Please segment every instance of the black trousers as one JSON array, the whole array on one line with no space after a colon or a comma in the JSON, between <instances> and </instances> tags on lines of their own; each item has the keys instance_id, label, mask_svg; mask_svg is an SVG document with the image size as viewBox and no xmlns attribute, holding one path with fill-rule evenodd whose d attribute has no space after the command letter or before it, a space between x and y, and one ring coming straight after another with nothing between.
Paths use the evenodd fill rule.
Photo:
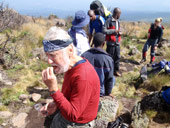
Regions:
<instances>
[{"instance_id":1,"label":"black trousers","mask_svg":"<svg viewBox=\"0 0 170 128\"><path fill-rule=\"evenodd\" d=\"M107 45L106 51L111 55L114 61L114 63L113 68L114 66L114 72L118 72L119 70L120 55L120 44L118 43L108 42Z\"/></svg>"}]
</instances>

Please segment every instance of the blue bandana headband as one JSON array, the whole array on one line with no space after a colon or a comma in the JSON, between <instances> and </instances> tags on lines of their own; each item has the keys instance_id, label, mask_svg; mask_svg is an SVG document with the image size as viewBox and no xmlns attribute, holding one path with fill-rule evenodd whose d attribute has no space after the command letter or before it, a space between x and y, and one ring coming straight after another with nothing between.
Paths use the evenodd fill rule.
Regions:
<instances>
[{"instance_id":1,"label":"blue bandana headband","mask_svg":"<svg viewBox=\"0 0 170 128\"><path fill-rule=\"evenodd\" d=\"M44 50L46 52L51 52L63 49L64 48L71 44L73 42L70 38L69 40L52 40L54 41L43 40Z\"/></svg>"}]
</instances>

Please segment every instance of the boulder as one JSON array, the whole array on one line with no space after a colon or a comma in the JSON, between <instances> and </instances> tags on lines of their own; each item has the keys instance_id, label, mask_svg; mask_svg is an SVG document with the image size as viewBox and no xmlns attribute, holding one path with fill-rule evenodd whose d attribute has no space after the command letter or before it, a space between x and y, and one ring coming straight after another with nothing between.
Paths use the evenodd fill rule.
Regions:
<instances>
[{"instance_id":1,"label":"boulder","mask_svg":"<svg viewBox=\"0 0 170 128\"><path fill-rule=\"evenodd\" d=\"M20 114L13 118L12 121L13 126L19 128L24 128L26 125L26 119L28 115L27 113L20 113Z\"/></svg>"},{"instance_id":2,"label":"boulder","mask_svg":"<svg viewBox=\"0 0 170 128\"><path fill-rule=\"evenodd\" d=\"M119 105L118 101L115 99L109 96L103 96L105 97L100 97L100 101L102 105L102 106L99 112L98 113L97 117L96 122L95 128L106 128L108 123L109 122L115 120Z\"/></svg>"},{"instance_id":3,"label":"boulder","mask_svg":"<svg viewBox=\"0 0 170 128\"><path fill-rule=\"evenodd\" d=\"M141 105L140 103L137 103L134 107L132 111L132 120L131 127L134 128L148 128L149 122L149 121L148 117L144 114L142 114Z\"/></svg>"},{"instance_id":4,"label":"boulder","mask_svg":"<svg viewBox=\"0 0 170 128\"><path fill-rule=\"evenodd\" d=\"M14 85L13 84L9 79L5 72L2 70L0 70L0 84L5 86L5 85L10 86Z\"/></svg>"},{"instance_id":5,"label":"boulder","mask_svg":"<svg viewBox=\"0 0 170 128\"><path fill-rule=\"evenodd\" d=\"M132 116L132 124L131 124L133 128L148 128L149 124L149 116L148 118L145 112L148 110L153 110L160 113L164 112L169 113L170 113L170 109L169 111L170 105L166 103L164 99L162 97L162 92L154 92L149 95L145 96L142 100L135 105L133 109L131 114Z\"/></svg>"}]
</instances>

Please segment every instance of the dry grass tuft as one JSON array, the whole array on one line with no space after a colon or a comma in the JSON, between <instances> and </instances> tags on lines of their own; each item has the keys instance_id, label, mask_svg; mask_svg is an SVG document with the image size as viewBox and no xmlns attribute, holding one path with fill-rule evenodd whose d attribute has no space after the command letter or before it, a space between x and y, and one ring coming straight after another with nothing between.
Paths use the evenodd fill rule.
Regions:
<instances>
[{"instance_id":1,"label":"dry grass tuft","mask_svg":"<svg viewBox=\"0 0 170 128\"><path fill-rule=\"evenodd\" d=\"M140 87L143 88L149 91L159 91L163 86L168 85L169 85L169 82L170 76L166 75L156 75L151 78Z\"/></svg>"},{"instance_id":2,"label":"dry grass tuft","mask_svg":"<svg viewBox=\"0 0 170 128\"><path fill-rule=\"evenodd\" d=\"M24 31L28 32L32 35L33 35L34 38L39 39L39 37L44 37L45 33L47 32L47 28L44 26L40 24L30 23L25 23L27 24L23 24L22 27L22 31Z\"/></svg>"}]
</instances>

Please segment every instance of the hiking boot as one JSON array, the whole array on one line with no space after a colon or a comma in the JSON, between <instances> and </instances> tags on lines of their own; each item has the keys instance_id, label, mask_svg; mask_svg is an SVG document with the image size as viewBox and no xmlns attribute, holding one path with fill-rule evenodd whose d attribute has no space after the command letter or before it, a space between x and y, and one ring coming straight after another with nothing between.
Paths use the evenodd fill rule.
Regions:
<instances>
[{"instance_id":1,"label":"hiking boot","mask_svg":"<svg viewBox=\"0 0 170 128\"><path fill-rule=\"evenodd\" d=\"M144 58L139 62L142 63L146 62L146 59Z\"/></svg>"},{"instance_id":2,"label":"hiking boot","mask_svg":"<svg viewBox=\"0 0 170 128\"><path fill-rule=\"evenodd\" d=\"M147 64L148 67L152 67L153 62L151 60L149 64Z\"/></svg>"},{"instance_id":3,"label":"hiking boot","mask_svg":"<svg viewBox=\"0 0 170 128\"><path fill-rule=\"evenodd\" d=\"M114 75L120 77L122 75L118 72L115 72Z\"/></svg>"}]
</instances>

